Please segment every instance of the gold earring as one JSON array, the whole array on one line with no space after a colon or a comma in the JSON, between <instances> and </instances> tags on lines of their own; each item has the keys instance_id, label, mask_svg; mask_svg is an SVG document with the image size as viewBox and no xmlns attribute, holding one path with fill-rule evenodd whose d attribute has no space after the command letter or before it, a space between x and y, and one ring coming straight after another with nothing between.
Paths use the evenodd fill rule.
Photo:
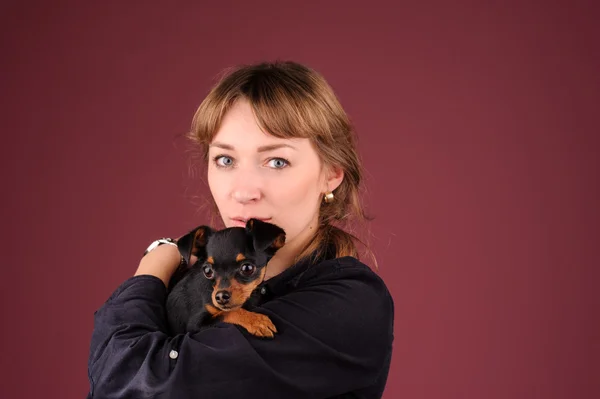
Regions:
<instances>
[{"instance_id":1,"label":"gold earring","mask_svg":"<svg viewBox=\"0 0 600 399\"><path fill-rule=\"evenodd\" d=\"M328 193L324 195L324 202L326 203L330 203L334 200L334 196L333 192L328 192Z\"/></svg>"}]
</instances>

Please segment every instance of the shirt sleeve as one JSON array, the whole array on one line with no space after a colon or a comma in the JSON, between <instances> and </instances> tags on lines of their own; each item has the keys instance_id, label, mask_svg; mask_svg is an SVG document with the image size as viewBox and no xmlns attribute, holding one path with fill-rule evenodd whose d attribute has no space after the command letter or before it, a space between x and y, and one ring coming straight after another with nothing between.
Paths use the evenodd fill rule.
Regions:
<instances>
[{"instance_id":1,"label":"shirt sleeve","mask_svg":"<svg viewBox=\"0 0 600 399\"><path fill-rule=\"evenodd\" d=\"M241 397L282 398L330 397L366 387L378 380L391 356L393 336L393 301L381 279L372 272L360 267L343 267L339 264L287 294L267 302L254 310L269 316L279 331L272 339L254 337L238 326L222 322L195 334L167 335L165 307L166 290L161 280L152 276L135 276L124 282L95 313L88 368L90 387L88 398L237 398Z\"/></svg>"}]
</instances>

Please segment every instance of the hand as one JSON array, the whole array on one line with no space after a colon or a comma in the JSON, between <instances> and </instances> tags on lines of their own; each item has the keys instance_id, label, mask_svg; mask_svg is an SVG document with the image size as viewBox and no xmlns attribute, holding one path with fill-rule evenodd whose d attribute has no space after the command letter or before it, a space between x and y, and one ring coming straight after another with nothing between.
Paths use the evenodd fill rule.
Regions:
<instances>
[{"instance_id":1,"label":"hand","mask_svg":"<svg viewBox=\"0 0 600 399\"><path fill-rule=\"evenodd\" d=\"M167 286L172 275L181 262L181 255L177 247L172 245L164 244L157 247L144 256L141 259L136 272L134 275L152 275L161 279L165 284Z\"/></svg>"},{"instance_id":2,"label":"hand","mask_svg":"<svg viewBox=\"0 0 600 399\"><path fill-rule=\"evenodd\" d=\"M181 255L177 247L172 245L163 244L151 251L141 259L137 270L134 275L151 275L159 277L164 283L167 287L173 274L181 262ZM190 265L194 265L198 259L195 255L191 255L190 260ZM177 241L182 237L179 237L175 240Z\"/></svg>"}]
</instances>

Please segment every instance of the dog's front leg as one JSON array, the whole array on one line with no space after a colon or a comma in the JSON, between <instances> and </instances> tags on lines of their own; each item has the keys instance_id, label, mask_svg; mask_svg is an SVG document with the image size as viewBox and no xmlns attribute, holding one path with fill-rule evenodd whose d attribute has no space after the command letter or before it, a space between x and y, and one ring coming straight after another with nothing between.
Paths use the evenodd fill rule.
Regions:
<instances>
[{"instance_id":1,"label":"dog's front leg","mask_svg":"<svg viewBox=\"0 0 600 399\"><path fill-rule=\"evenodd\" d=\"M273 338L277 330L275 326L268 316L261 314L248 311L242 308L222 313L223 321L228 323L240 325L253 335L260 337L266 337Z\"/></svg>"}]
</instances>

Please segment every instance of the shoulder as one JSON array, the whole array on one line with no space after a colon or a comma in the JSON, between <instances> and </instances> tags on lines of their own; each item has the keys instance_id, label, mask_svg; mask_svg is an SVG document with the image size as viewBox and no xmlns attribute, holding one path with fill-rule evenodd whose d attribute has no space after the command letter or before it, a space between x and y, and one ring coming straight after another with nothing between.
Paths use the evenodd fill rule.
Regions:
<instances>
[{"instance_id":1,"label":"shoulder","mask_svg":"<svg viewBox=\"0 0 600 399\"><path fill-rule=\"evenodd\" d=\"M370 267L354 257L347 256L327 260L311 265L299 278L296 284L296 289L301 291L318 292L327 296L326 305L330 311L349 317L359 323L366 323L392 329L394 314L394 303L393 298L384 280Z\"/></svg>"},{"instance_id":2,"label":"shoulder","mask_svg":"<svg viewBox=\"0 0 600 399\"><path fill-rule=\"evenodd\" d=\"M302 275L288 298L288 302L307 310L306 323L302 323L304 331L343 353L350 353L358 355L364 359L373 359L375 364L381 364L389 354L394 335L394 301L383 279L367 265L354 257L342 257L324 261L311 265ZM302 318L298 318L293 322L297 322Z\"/></svg>"},{"instance_id":3,"label":"shoulder","mask_svg":"<svg viewBox=\"0 0 600 399\"><path fill-rule=\"evenodd\" d=\"M384 296L391 298L388 288L384 280L370 267L355 257L347 256L327 260L311 265L299 278L297 283L299 287L317 284L323 284L343 281L352 282L356 285L361 286L365 291L374 290Z\"/></svg>"}]
</instances>

